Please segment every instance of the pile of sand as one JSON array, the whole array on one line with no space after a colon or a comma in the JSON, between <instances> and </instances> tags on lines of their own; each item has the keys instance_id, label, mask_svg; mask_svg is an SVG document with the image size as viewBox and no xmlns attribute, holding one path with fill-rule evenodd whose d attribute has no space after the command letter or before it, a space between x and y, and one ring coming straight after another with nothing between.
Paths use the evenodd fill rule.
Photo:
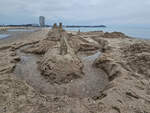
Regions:
<instances>
[{"instance_id":1,"label":"pile of sand","mask_svg":"<svg viewBox=\"0 0 150 113\"><path fill-rule=\"evenodd\" d=\"M107 39L108 43L111 48L111 50L105 52L95 61L94 65L99 68L100 68L105 71L108 77L110 82L103 92L105 96L100 100L99 101L103 107L103 112L120 113L134 113L139 112L148 113L150 110L150 97L149 93L150 89L148 88L149 84L150 66L150 55L149 51L150 45L145 44L144 42L138 43L138 41L133 39L132 40L128 39L124 38L126 39Z\"/></svg>"},{"instance_id":2,"label":"pile of sand","mask_svg":"<svg viewBox=\"0 0 150 113\"><path fill-rule=\"evenodd\" d=\"M82 72L82 68L83 66L81 62L78 58L79 57L74 56L70 54L62 55L60 55L59 50L60 49L49 49L49 50L44 56L40 62L39 66L42 73L42 75L44 75L47 79L48 77L48 79L50 83L54 83L61 84L70 82L75 79L81 78L83 76Z\"/></svg>"},{"instance_id":3,"label":"pile of sand","mask_svg":"<svg viewBox=\"0 0 150 113\"><path fill-rule=\"evenodd\" d=\"M131 45L126 47L123 52L125 53L124 57L126 58L128 63L127 63L133 71L143 75L144 76L148 77L149 79L150 75L150 44L143 42L144 43L139 43L131 44Z\"/></svg>"},{"instance_id":4,"label":"pile of sand","mask_svg":"<svg viewBox=\"0 0 150 113\"><path fill-rule=\"evenodd\" d=\"M104 33L103 37L108 38L126 38L129 37L124 34L120 32L110 32L112 33L107 32L105 33Z\"/></svg>"},{"instance_id":5,"label":"pile of sand","mask_svg":"<svg viewBox=\"0 0 150 113\"><path fill-rule=\"evenodd\" d=\"M45 39L43 40L38 42L38 43L30 45L30 46L22 50L23 52L27 53L40 54L45 54L48 50L50 48L55 46L57 44L55 43L57 42L53 41L47 39Z\"/></svg>"}]
</instances>

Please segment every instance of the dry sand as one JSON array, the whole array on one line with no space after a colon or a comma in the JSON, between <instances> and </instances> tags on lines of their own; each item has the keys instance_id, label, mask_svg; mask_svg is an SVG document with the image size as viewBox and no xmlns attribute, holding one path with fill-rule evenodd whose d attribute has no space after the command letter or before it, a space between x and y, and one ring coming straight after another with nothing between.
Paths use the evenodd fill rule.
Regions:
<instances>
[{"instance_id":1,"label":"dry sand","mask_svg":"<svg viewBox=\"0 0 150 113\"><path fill-rule=\"evenodd\" d=\"M0 113L149 113L150 111L150 41L147 41L130 38L121 33L115 32L115 33L93 32L82 33L74 32L66 32L58 27L51 30L47 29L41 29L35 32L23 33L17 33L6 39L0 40Z\"/></svg>"}]
</instances>

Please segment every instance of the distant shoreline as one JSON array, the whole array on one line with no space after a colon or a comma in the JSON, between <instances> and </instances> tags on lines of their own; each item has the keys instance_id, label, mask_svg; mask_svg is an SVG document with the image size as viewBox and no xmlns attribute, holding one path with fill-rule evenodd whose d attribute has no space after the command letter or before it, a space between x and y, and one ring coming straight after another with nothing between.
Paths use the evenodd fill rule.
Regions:
<instances>
[{"instance_id":1,"label":"distant shoreline","mask_svg":"<svg viewBox=\"0 0 150 113\"><path fill-rule=\"evenodd\" d=\"M68 25L63 27L70 28L82 28L80 27L85 28L89 28L102 27L107 27L104 25L99 25L91 26L87 25L89 26L76 25Z\"/></svg>"},{"instance_id":2,"label":"distant shoreline","mask_svg":"<svg viewBox=\"0 0 150 113\"><path fill-rule=\"evenodd\" d=\"M104 25L65 25L62 27L71 28L81 28L79 27L88 28L101 27L107 27ZM0 27L41 27L39 25L27 24L25 25L0 25ZM52 27L52 25L45 25L45 27Z\"/></svg>"}]
</instances>

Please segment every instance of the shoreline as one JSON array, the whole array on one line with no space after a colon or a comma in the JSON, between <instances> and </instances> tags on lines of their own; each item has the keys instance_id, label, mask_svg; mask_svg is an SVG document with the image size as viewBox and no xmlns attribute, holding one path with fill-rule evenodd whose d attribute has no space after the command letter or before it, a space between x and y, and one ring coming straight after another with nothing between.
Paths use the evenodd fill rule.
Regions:
<instances>
[{"instance_id":1,"label":"shoreline","mask_svg":"<svg viewBox=\"0 0 150 113\"><path fill-rule=\"evenodd\" d=\"M91 28L85 28L79 27L81 28L77 27L79 28L66 28L65 27L66 31L75 32L79 32L77 31L81 30L81 32L94 32L98 31L99 33L99 31L108 32L121 32L129 36L133 38L139 39L140 41L140 39L143 40L150 40L150 37L146 36L137 36L141 34L139 34L138 35L135 33L129 33L124 31L124 33L123 30L119 30L118 28L114 29L116 28L110 28L110 30L108 26L108 30L106 27L107 30L103 29L97 29L97 27L93 28L95 27ZM0 27L0 31L1 31L1 29L5 29L3 28L11 30L16 29L20 30L18 29L24 29L28 30L32 29L30 30L35 29L42 29L39 27ZM0 32L0 33L4 33L8 31L7 30ZM50 29L52 27L46 27L48 28L44 28L46 29ZM85 29L89 29L90 30L85 30ZM142 34L144 33L140 33ZM69 30L70 29L72 30ZM115 30L112 30L113 29Z\"/></svg>"},{"instance_id":2,"label":"shoreline","mask_svg":"<svg viewBox=\"0 0 150 113\"><path fill-rule=\"evenodd\" d=\"M21 40L25 40L25 38L29 36L29 35L37 32L41 30L40 29L34 28L35 29L31 28L29 29L33 30L35 30L30 32L22 31L6 31L2 33L7 34L11 35L5 38L0 39L0 44L4 44L5 46L5 42L7 44L11 43L9 44L14 43L15 43L15 41ZM11 29L15 29L17 28L13 28ZM21 29L23 28L18 28ZM26 29L25 27L24 29Z\"/></svg>"}]
</instances>

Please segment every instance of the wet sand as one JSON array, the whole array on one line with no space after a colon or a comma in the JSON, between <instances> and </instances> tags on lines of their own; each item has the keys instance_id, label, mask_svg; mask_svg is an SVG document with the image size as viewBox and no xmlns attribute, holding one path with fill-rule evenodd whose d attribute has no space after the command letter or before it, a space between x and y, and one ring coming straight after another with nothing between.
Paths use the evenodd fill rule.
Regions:
<instances>
[{"instance_id":1,"label":"wet sand","mask_svg":"<svg viewBox=\"0 0 150 113\"><path fill-rule=\"evenodd\" d=\"M29 32L23 31L5 31L0 34L8 34L9 36L5 38L1 39L0 38L0 42L1 46L3 44L9 44L14 43L20 40L24 40L28 39L29 35L33 34L33 32L33 31ZM34 32L37 32L41 29L37 28L32 29L30 29L35 31Z\"/></svg>"}]
</instances>

